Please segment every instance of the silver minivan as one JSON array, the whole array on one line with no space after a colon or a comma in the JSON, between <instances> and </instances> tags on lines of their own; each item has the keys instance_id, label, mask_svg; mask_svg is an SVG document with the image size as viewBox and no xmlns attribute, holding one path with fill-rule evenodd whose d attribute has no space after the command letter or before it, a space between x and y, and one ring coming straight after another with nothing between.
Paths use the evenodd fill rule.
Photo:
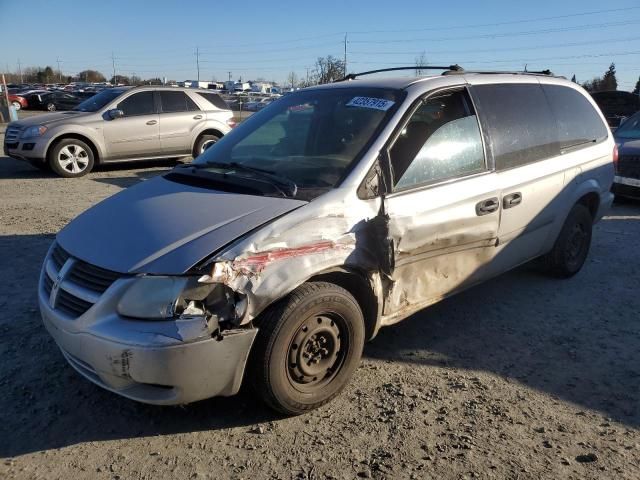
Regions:
<instances>
[{"instance_id":1,"label":"silver minivan","mask_svg":"<svg viewBox=\"0 0 640 480\"><path fill-rule=\"evenodd\" d=\"M7 156L28 161L37 168L50 169L62 177L78 177L88 174L96 164L134 160L196 156L231 130L234 125L233 114L219 94L207 90L152 86L138 87L116 87L107 89L86 100L70 111L37 116L10 123L5 133L4 150Z\"/></svg>"},{"instance_id":2,"label":"silver minivan","mask_svg":"<svg viewBox=\"0 0 640 480\"><path fill-rule=\"evenodd\" d=\"M615 145L607 125L592 99L577 84L549 75L472 73L453 68L442 75L416 78L354 79L297 91L263 109L212 146L193 162L127 189L87 210L60 231L45 260L39 285L39 302L44 323L70 364L87 379L125 397L152 404L181 404L238 392L242 382L249 383L271 407L288 414L299 414L327 403L343 389L358 366L365 341L373 338L381 327L391 325L448 296L536 258L556 277L571 277L581 269L589 250L593 226L611 204Z\"/></svg>"}]
</instances>

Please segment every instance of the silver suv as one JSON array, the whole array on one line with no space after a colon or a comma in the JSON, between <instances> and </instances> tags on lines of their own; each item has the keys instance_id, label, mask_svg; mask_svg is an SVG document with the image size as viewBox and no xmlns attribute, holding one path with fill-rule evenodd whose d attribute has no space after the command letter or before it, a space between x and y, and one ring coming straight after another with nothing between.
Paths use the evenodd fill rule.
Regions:
<instances>
[{"instance_id":1,"label":"silver suv","mask_svg":"<svg viewBox=\"0 0 640 480\"><path fill-rule=\"evenodd\" d=\"M571 277L582 268L590 248L592 228L611 204L615 145L604 119L589 95L575 83L548 75L474 73L451 69L446 75L418 78L357 79L297 91L262 109L192 162L127 189L87 210L59 232L46 258L39 283L39 303L44 323L71 365L86 378L114 392L139 401L158 404L188 403L216 395L232 395L247 381L274 408L293 415L325 404L341 391L357 368L365 340L373 338L381 327L397 323L421 309L535 258L555 277Z\"/></svg>"},{"instance_id":2,"label":"silver suv","mask_svg":"<svg viewBox=\"0 0 640 480\"><path fill-rule=\"evenodd\" d=\"M65 177L77 177L87 174L96 164L132 160L189 156L197 157L208 145L217 141L235 125L232 113L220 96L208 90L148 86L150 87L118 87L105 90L83 102L71 111L34 117L10 123L6 130L4 148L5 154L14 158L28 161L38 168L50 168L59 175Z\"/></svg>"}]
</instances>

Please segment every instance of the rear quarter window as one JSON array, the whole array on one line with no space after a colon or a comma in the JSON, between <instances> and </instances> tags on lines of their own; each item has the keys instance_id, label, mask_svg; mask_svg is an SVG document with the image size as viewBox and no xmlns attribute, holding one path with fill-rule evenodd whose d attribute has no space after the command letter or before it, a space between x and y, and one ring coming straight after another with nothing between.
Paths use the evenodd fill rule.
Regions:
<instances>
[{"instance_id":1,"label":"rear quarter window","mask_svg":"<svg viewBox=\"0 0 640 480\"><path fill-rule=\"evenodd\" d=\"M606 139L608 135L607 128L592 104L579 92L571 88L558 85L543 85L542 88L548 100L556 120L558 131L558 139L562 150L588 145Z\"/></svg>"},{"instance_id":2,"label":"rear quarter window","mask_svg":"<svg viewBox=\"0 0 640 480\"><path fill-rule=\"evenodd\" d=\"M540 84L535 84L491 84L474 86L472 91L479 108L478 112L484 129L489 138L489 142L497 170L503 170L520 166L560 154L558 147L555 120Z\"/></svg>"},{"instance_id":3,"label":"rear quarter window","mask_svg":"<svg viewBox=\"0 0 640 480\"><path fill-rule=\"evenodd\" d=\"M223 99L218 95L214 93L197 92L197 94L201 96L216 107L225 110L229 110L229 107Z\"/></svg>"}]
</instances>

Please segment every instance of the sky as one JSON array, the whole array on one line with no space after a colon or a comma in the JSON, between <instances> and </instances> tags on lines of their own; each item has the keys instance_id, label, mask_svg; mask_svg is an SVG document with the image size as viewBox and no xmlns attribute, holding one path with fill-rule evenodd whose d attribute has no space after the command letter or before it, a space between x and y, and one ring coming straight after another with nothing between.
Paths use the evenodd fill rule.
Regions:
<instances>
[{"instance_id":1,"label":"sky","mask_svg":"<svg viewBox=\"0 0 640 480\"><path fill-rule=\"evenodd\" d=\"M519 2L513 0L429 2L424 0L317 0L242 1L116 0L0 0L0 29L4 41L0 51L0 71L18 72L18 66L60 66L65 75L73 75L84 69L97 69L110 79L115 66L116 74L184 80L197 78L197 59L200 65L200 80L263 79L284 83L292 71L300 78L313 71L316 58L329 55L344 58L346 34L347 70L353 72L404 65L411 67L423 53L428 64L458 64L470 70L530 70L549 69L568 78L575 74L580 83L602 74L615 61L620 90L632 90L640 74L640 1L621 0L614 3L586 0Z\"/></svg>"}]
</instances>

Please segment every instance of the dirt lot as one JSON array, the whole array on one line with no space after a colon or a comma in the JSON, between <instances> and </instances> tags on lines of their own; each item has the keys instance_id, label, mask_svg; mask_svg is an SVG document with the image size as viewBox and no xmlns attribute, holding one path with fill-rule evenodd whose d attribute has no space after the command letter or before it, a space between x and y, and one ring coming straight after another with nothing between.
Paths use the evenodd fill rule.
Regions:
<instances>
[{"instance_id":1,"label":"dirt lot","mask_svg":"<svg viewBox=\"0 0 640 480\"><path fill-rule=\"evenodd\" d=\"M247 391L231 399L214 399L179 408L145 406L108 393L82 379L68 366L41 324L36 303L36 284L42 259L56 232L78 213L107 196L171 167L167 162L105 169L78 180L57 179L8 158L0 158L0 338L0 426L0 478L84 479L229 478L319 479L324 478L459 478L640 479L640 203L618 204L596 229L592 251L584 270L572 280L551 280L525 267L454 297L384 331L365 348L365 357L350 386L337 400L321 410L297 418L283 418L269 411Z\"/></svg>"}]
</instances>

